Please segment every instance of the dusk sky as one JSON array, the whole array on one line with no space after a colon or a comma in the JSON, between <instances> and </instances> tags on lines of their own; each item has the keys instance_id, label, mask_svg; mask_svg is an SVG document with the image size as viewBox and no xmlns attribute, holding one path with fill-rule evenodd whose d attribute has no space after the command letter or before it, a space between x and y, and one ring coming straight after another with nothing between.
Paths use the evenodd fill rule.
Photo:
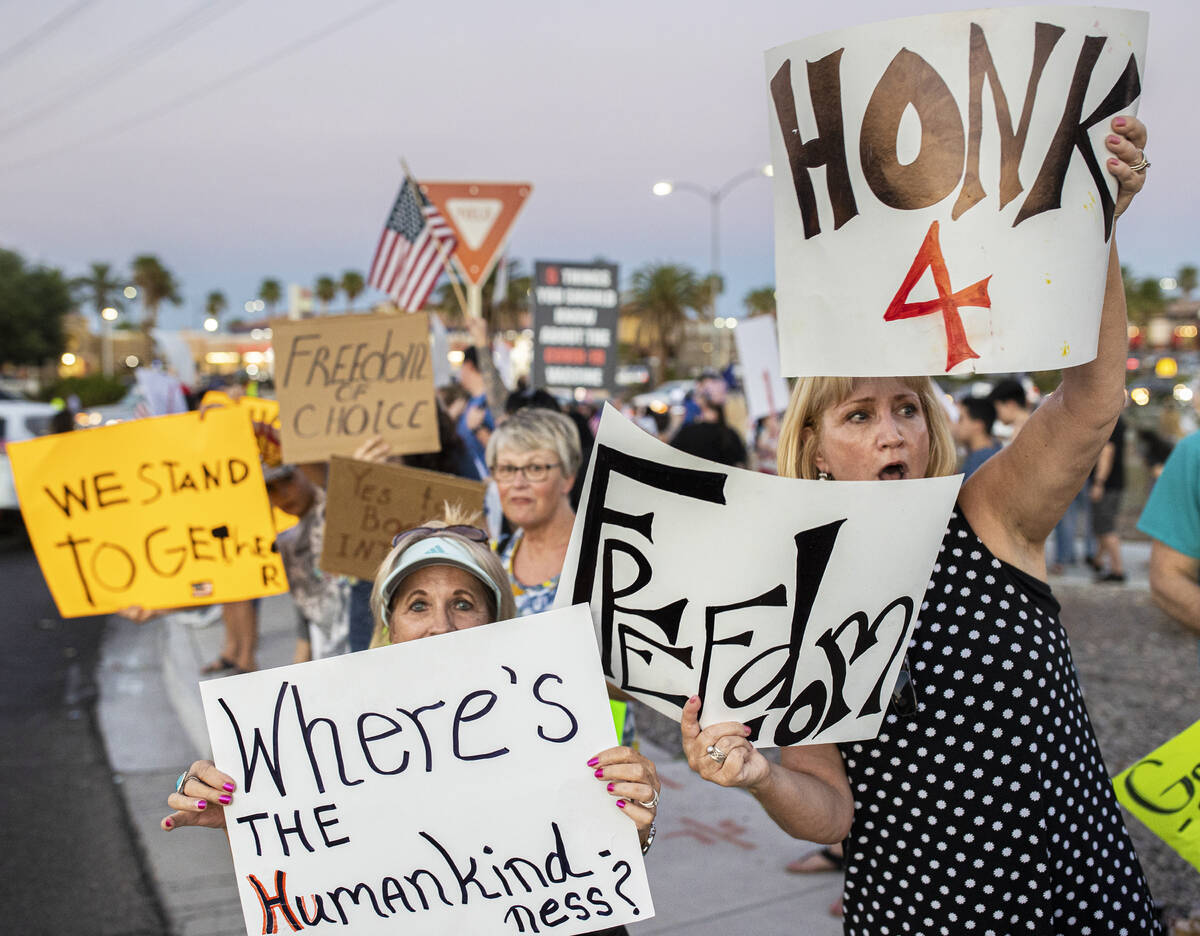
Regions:
<instances>
[{"instance_id":1,"label":"dusk sky","mask_svg":"<svg viewBox=\"0 0 1200 936\"><path fill-rule=\"evenodd\" d=\"M658 260L708 267L709 225L707 202L685 191L657 199L649 188L658 179L686 180L710 188L769 160L763 50L814 33L894 17L972 7L935 0L850 0L846 2L534 2L433 4L388 0L50 0L0 6L0 245L75 276L94 260L126 269L134 254L155 252L183 283L184 306L162 311L163 324L199 327L207 292L224 291L233 317L266 276L310 286L318 275L366 270L399 180L401 154L420 178L530 181L535 186L510 240L510 254L529 267L534 259L610 259L620 263L623 285L636 267ZM1200 186L1190 174L1200 162L1198 5L1194 0L1149 0L1150 41L1140 114L1149 126L1150 184L1117 228L1123 261L1141 275L1171 274L1183 263L1200 263ZM756 177L722 202L723 312L741 315L743 294L774 279L770 184Z\"/></svg>"}]
</instances>

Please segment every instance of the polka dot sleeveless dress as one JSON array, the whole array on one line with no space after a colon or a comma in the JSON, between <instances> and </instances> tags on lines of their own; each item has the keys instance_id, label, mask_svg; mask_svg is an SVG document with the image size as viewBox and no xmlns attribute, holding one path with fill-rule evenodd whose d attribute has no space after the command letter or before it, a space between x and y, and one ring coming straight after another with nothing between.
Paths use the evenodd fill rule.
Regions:
<instances>
[{"instance_id":1,"label":"polka dot sleeveless dress","mask_svg":"<svg viewBox=\"0 0 1200 936\"><path fill-rule=\"evenodd\" d=\"M917 706L892 703L877 740L840 745L855 799L855 818L846 852L845 933L872 936L892 934L1065 935L1162 933L1151 911L1149 892L1122 818L1085 709L1057 603L1047 585L994 558L957 511L951 517L906 657Z\"/></svg>"}]
</instances>

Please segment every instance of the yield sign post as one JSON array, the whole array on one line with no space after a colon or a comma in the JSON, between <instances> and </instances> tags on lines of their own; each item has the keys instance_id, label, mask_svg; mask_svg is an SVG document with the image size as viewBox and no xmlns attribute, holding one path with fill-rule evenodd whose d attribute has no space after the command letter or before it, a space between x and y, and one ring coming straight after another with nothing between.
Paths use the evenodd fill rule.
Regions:
<instances>
[{"instance_id":1,"label":"yield sign post","mask_svg":"<svg viewBox=\"0 0 1200 936\"><path fill-rule=\"evenodd\" d=\"M481 315L481 288L503 248L510 230L532 189L528 183L445 182L421 182L421 190L438 209L442 216L455 230L458 236L458 245L451 259L468 285L469 315Z\"/></svg>"}]
</instances>

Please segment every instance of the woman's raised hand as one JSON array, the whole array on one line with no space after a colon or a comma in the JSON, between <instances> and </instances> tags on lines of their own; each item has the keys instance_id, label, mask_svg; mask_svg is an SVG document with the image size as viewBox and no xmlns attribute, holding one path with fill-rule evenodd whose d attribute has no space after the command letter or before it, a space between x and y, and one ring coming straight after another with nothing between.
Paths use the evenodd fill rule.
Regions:
<instances>
[{"instance_id":1,"label":"woman's raised hand","mask_svg":"<svg viewBox=\"0 0 1200 936\"><path fill-rule=\"evenodd\" d=\"M1114 210L1114 218L1120 216L1146 182L1146 169L1149 164L1145 157L1145 146L1148 138L1145 125L1134 116L1115 117L1111 123L1112 132L1106 137L1106 145L1111 155L1107 162L1108 171L1117 179L1119 185Z\"/></svg>"},{"instance_id":2,"label":"woman's raised hand","mask_svg":"<svg viewBox=\"0 0 1200 936\"><path fill-rule=\"evenodd\" d=\"M651 826L656 814L660 791L660 785L654 763L650 759L628 747L620 746L604 750L587 762L597 780L606 784L607 791L616 801L616 806L624 811L635 823L644 847Z\"/></svg>"},{"instance_id":3,"label":"woman's raised hand","mask_svg":"<svg viewBox=\"0 0 1200 936\"><path fill-rule=\"evenodd\" d=\"M770 771L770 763L747 739L750 729L739 722L723 722L701 729L698 719L701 703L699 696L693 696L683 707L681 722L682 745L690 767L703 778L722 786L750 788L765 780Z\"/></svg>"},{"instance_id":4,"label":"woman's raised hand","mask_svg":"<svg viewBox=\"0 0 1200 936\"><path fill-rule=\"evenodd\" d=\"M377 435L364 440L351 456L356 460L379 463L387 461L392 453L391 445L383 440L382 436Z\"/></svg>"},{"instance_id":5,"label":"woman's raised hand","mask_svg":"<svg viewBox=\"0 0 1200 936\"><path fill-rule=\"evenodd\" d=\"M166 803L176 811L161 821L161 828L168 831L181 826L194 826L223 829L226 825L224 806L229 805L236 785L232 777L218 770L210 760L196 761L188 768L178 789L169 795Z\"/></svg>"}]
</instances>

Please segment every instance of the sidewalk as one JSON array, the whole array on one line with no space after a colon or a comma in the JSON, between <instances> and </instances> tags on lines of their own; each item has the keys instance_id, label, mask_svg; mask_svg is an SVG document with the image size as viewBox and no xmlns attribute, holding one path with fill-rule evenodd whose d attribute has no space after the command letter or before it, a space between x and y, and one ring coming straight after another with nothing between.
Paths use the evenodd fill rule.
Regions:
<instances>
[{"instance_id":1,"label":"sidewalk","mask_svg":"<svg viewBox=\"0 0 1200 936\"><path fill-rule=\"evenodd\" d=\"M221 649L221 621L198 629L176 615L142 626L110 617L97 678L100 694L98 714L116 781L120 786L174 936L239 936L244 933L232 862L224 835L189 828L163 833L158 824L170 811L164 802L180 772L194 760L209 755L196 673ZM839 874L790 875L782 867L813 846L787 838L748 794L702 782L682 760L646 741L642 750L656 761L663 787L655 845L646 860L657 917L630 927L631 934L680 934L718 936L749 932L834 935L842 932L841 921L828 915L828 907L841 890ZM294 613L287 595L261 602L259 662L264 668L290 662L294 646Z\"/></svg>"}]
</instances>

